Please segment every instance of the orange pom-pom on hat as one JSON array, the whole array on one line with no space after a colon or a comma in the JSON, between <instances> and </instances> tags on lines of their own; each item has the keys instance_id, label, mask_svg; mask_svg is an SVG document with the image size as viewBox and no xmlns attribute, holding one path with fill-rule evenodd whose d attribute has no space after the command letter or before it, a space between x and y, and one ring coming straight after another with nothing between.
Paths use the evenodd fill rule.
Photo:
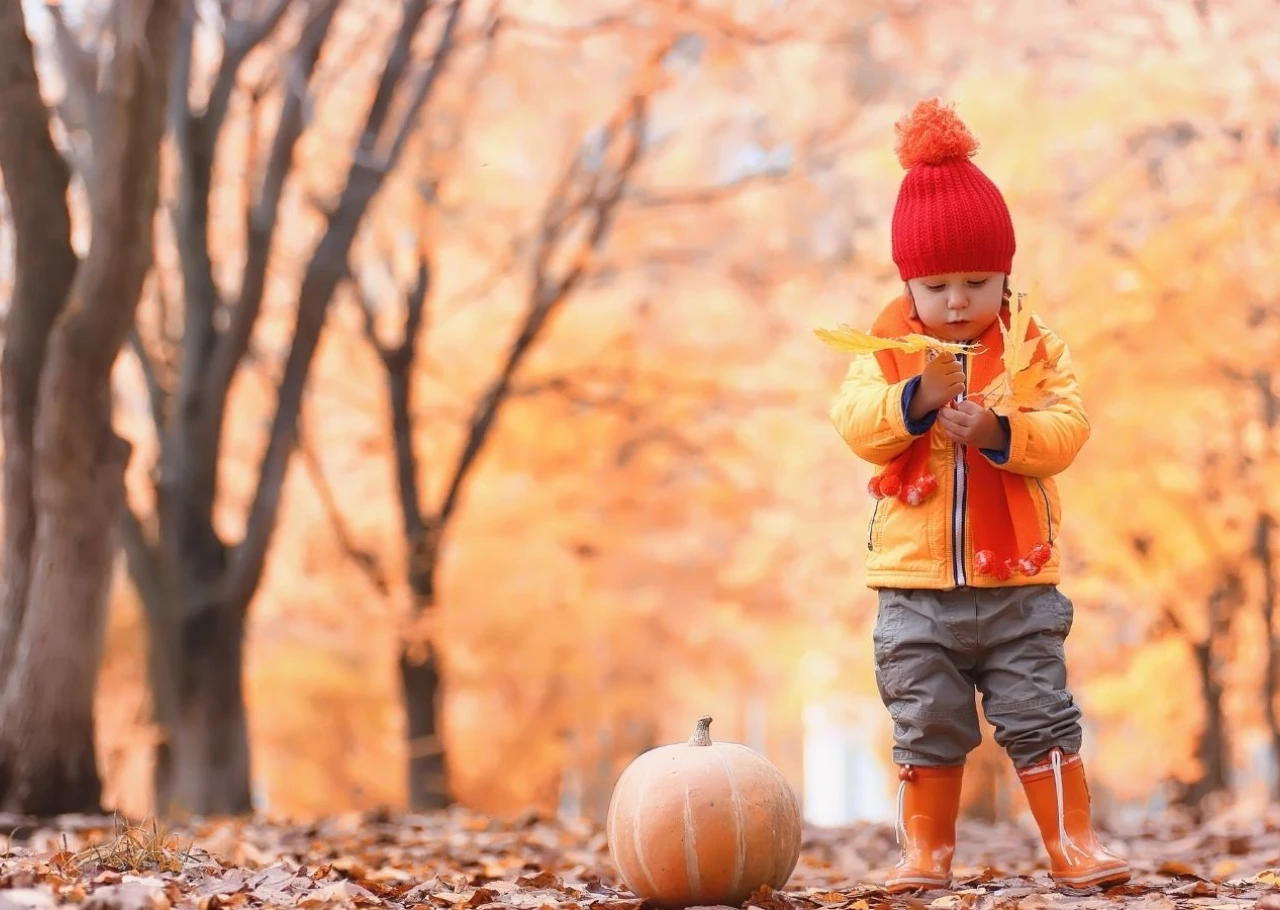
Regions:
<instances>
[{"instance_id":1,"label":"orange pom-pom on hat","mask_svg":"<svg viewBox=\"0 0 1280 910\"><path fill-rule=\"evenodd\" d=\"M897 138L895 149L898 160L905 170L922 163L937 165L950 159L972 157L980 147L978 141L950 107L944 107L937 98L920 102L912 112L894 125Z\"/></svg>"},{"instance_id":2,"label":"orange pom-pom on hat","mask_svg":"<svg viewBox=\"0 0 1280 910\"><path fill-rule=\"evenodd\" d=\"M897 198L891 226L893 257L903 279L954 272L1010 272L1016 245L1011 216L999 188L970 160L980 144L950 106L935 98L919 102L911 112L895 124L895 154L906 172Z\"/></svg>"}]
</instances>

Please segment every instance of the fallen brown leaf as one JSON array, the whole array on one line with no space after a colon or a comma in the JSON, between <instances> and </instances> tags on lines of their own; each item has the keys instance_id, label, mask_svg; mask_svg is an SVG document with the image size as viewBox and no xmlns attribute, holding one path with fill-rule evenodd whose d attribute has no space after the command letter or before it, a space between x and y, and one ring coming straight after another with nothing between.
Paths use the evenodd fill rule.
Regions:
<instances>
[{"instance_id":1,"label":"fallen brown leaf","mask_svg":"<svg viewBox=\"0 0 1280 910\"><path fill-rule=\"evenodd\" d=\"M81 817L50 828L16 819L25 832L0 859L0 910L57 910L87 906L107 910L259 910L268 906L351 910L652 910L627 890L609 861L607 844L599 827L529 814L506 820L460 811L428 815L356 814L302 825L273 824L260 820L225 820L189 826L124 825L114 818ZM801 859L785 889L759 888L745 904L758 910L1226 910L1279 910L1280 819L1261 825L1165 822L1109 836L1134 865L1134 881L1117 889L1056 889L1048 876L1047 857L1032 827L961 822L954 888L891 896L876 885L898 856L892 826L869 824L805 831Z\"/></svg>"},{"instance_id":2,"label":"fallen brown leaf","mask_svg":"<svg viewBox=\"0 0 1280 910\"><path fill-rule=\"evenodd\" d=\"M150 882L134 881L117 884L107 885L95 890L82 905L87 910L168 910L172 905L161 882L160 886Z\"/></svg>"},{"instance_id":3,"label":"fallen brown leaf","mask_svg":"<svg viewBox=\"0 0 1280 910\"><path fill-rule=\"evenodd\" d=\"M1161 875L1174 876L1196 876L1197 874L1194 868L1189 864L1182 861L1170 860L1161 863L1157 869L1157 873Z\"/></svg>"},{"instance_id":4,"label":"fallen brown leaf","mask_svg":"<svg viewBox=\"0 0 1280 910\"><path fill-rule=\"evenodd\" d=\"M340 881L316 889L306 894L297 901L299 907L321 907L336 904L343 906L377 906L380 902L378 897L368 890L348 881Z\"/></svg>"},{"instance_id":5,"label":"fallen brown leaf","mask_svg":"<svg viewBox=\"0 0 1280 910\"><path fill-rule=\"evenodd\" d=\"M42 910L55 907L55 900L52 894L42 889L28 888L15 888L4 892L0 892L0 910Z\"/></svg>"}]
</instances>

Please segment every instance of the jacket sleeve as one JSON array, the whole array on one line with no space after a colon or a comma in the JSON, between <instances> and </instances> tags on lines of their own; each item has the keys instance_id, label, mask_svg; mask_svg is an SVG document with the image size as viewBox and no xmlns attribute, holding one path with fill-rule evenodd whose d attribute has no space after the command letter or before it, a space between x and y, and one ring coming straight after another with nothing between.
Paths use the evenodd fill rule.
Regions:
<instances>
[{"instance_id":1,"label":"jacket sleeve","mask_svg":"<svg viewBox=\"0 0 1280 910\"><path fill-rule=\"evenodd\" d=\"M1048 478L1061 472L1070 466L1090 435L1090 425L1081 399L1069 349L1061 339L1040 325L1044 335L1048 365L1042 387L1056 398L1055 403L1042 410L1014 412L1007 417L1008 445L1004 452L983 451L991 463L1011 472L1039 478Z\"/></svg>"},{"instance_id":2,"label":"jacket sleeve","mask_svg":"<svg viewBox=\"0 0 1280 910\"><path fill-rule=\"evenodd\" d=\"M907 414L911 400L919 383L919 376L891 384L886 381L873 355L859 355L851 362L838 394L828 413L833 424L850 449L861 458L875 465L883 466L907 449L916 437L930 430L936 418L936 410L918 421L907 422Z\"/></svg>"}]
</instances>

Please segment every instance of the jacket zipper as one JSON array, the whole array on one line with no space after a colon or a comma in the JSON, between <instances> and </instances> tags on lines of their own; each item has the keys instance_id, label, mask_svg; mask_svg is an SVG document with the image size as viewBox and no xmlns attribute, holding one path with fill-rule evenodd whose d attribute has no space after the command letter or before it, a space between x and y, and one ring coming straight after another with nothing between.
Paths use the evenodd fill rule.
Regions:
<instances>
[{"instance_id":1,"label":"jacket zipper","mask_svg":"<svg viewBox=\"0 0 1280 910\"><path fill-rule=\"evenodd\" d=\"M1051 506L1047 491L1041 478L1034 478L1044 502L1048 540L1048 544L1052 547L1055 537L1055 532L1053 524Z\"/></svg>"},{"instance_id":2,"label":"jacket zipper","mask_svg":"<svg viewBox=\"0 0 1280 910\"><path fill-rule=\"evenodd\" d=\"M867 550L874 551L874 534L876 521L880 504L880 500L876 499L873 504L873 510L868 527Z\"/></svg>"},{"instance_id":3,"label":"jacket zipper","mask_svg":"<svg viewBox=\"0 0 1280 910\"><path fill-rule=\"evenodd\" d=\"M967 585L965 550L965 520L967 496L967 469L964 446L958 443L953 445L953 469L954 491L952 515L953 571L954 583L958 587ZM966 383L968 378L967 354L961 354L957 356L965 371ZM955 397L956 402L964 401L965 395L963 391Z\"/></svg>"}]
</instances>

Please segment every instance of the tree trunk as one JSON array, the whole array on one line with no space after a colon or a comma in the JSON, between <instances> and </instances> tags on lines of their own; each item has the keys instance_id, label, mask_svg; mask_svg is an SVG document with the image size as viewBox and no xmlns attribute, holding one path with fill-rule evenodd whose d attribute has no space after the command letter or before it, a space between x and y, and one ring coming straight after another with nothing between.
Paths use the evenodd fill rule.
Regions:
<instances>
[{"instance_id":1,"label":"tree trunk","mask_svg":"<svg viewBox=\"0 0 1280 910\"><path fill-rule=\"evenodd\" d=\"M1228 791L1229 759L1228 728L1223 707L1223 686L1219 672L1217 652L1230 630L1231 612L1242 594L1242 582L1238 575L1230 572L1210 597L1208 603L1208 633L1203 641L1193 642L1191 646L1199 680L1205 720L1197 738L1196 757L1200 765L1201 776L1191 783L1177 787L1173 802L1199 810L1210 796Z\"/></svg>"},{"instance_id":2,"label":"tree trunk","mask_svg":"<svg viewBox=\"0 0 1280 910\"><path fill-rule=\"evenodd\" d=\"M396 479L404 536L408 545L407 578L415 617L422 617L436 608L436 579L442 518L428 519L422 512L417 476L418 463L414 447L410 382L429 284L429 268L426 258L420 260L415 284L406 296L406 310L402 341L393 347L381 343L374 330L372 312L366 300L366 333L385 366L393 434ZM406 728L408 805L411 810L426 811L444 809L452 803L446 755L439 719L444 698L439 653L432 641L402 641L400 657L401 695Z\"/></svg>"},{"instance_id":3,"label":"tree trunk","mask_svg":"<svg viewBox=\"0 0 1280 910\"><path fill-rule=\"evenodd\" d=\"M1273 547L1276 519L1267 509L1266 499L1262 497L1255 529L1255 553L1263 583L1261 611L1267 651L1263 685L1264 711L1270 738L1273 763L1280 763L1280 722L1276 708L1277 689L1280 684L1280 645L1275 628L1275 611L1280 595L1273 555ZM1275 454L1271 441L1280 420L1280 398L1274 391L1272 373L1268 370L1259 370L1255 377L1261 400L1261 406L1268 442L1263 457L1269 459ZM1270 785L1270 798L1280 797L1280 768Z\"/></svg>"},{"instance_id":4,"label":"tree trunk","mask_svg":"<svg viewBox=\"0 0 1280 910\"><path fill-rule=\"evenodd\" d=\"M185 569L175 573L158 545L148 540L140 522L127 515L125 545L131 575L149 619L149 677L153 694L153 716L163 734L155 748L152 791L157 812L166 815L240 814L251 810L249 743L242 688L243 644L247 605L231 606L216 600L217 584L227 564L226 548L209 534L189 534L186 547L178 547ZM172 540L179 536L162 523L162 538Z\"/></svg>"},{"instance_id":5,"label":"tree trunk","mask_svg":"<svg viewBox=\"0 0 1280 910\"><path fill-rule=\"evenodd\" d=\"M165 583L138 587L181 592L147 609L153 644L168 648L174 660L153 663L153 677L166 677L170 696L163 711L156 700L157 719L168 734L158 750L155 781L157 805L167 812L218 814L250 811L249 748L241 680L245 621L262 578L277 520L309 372L336 287L346 277L351 247L368 207L397 163L452 53L464 0L439 5L444 21L427 65L415 49L422 22L436 6L426 0L406 0L336 206L326 212L327 228L313 248L299 287L294 332L276 394L276 406L242 538L228 547L218 537L212 517L218 497L218 456L224 436L229 389L248 351L266 296L272 244L296 145L308 125L313 74L340 1L313 2L282 71L289 82L264 164L249 158L249 169L262 174L252 184L244 267L238 291L224 300L211 272L208 217L219 134L245 58L283 20L288 2L277 0L255 15L243 15L224 28L223 54L203 112L191 111L189 92L196 15L188 4L174 69L178 87L171 113L181 170L175 225L186 291L182 361L172 415L156 420L162 447L158 536L148 541L139 521L131 522L130 566L136 579L159 576ZM430 683L435 674L413 665L405 671ZM434 711L425 729L434 732Z\"/></svg>"},{"instance_id":6,"label":"tree trunk","mask_svg":"<svg viewBox=\"0 0 1280 910\"><path fill-rule=\"evenodd\" d=\"M402 650L400 666L409 751L408 783L410 808L421 811L441 809L450 805L451 801L443 743L439 731L439 715L443 694L437 656L434 648L428 644L424 658Z\"/></svg>"},{"instance_id":7,"label":"tree trunk","mask_svg":"<svg viewBox=\"0 0 1280 910\"><path fill-rule=\"evenodd\" d=\"M419 505L416 456L413 448L411 412L411 372L417 332L429 279L425 260L420 264L417 282L410 296L404 341L398 351L379 349L386 368L393 429L397 482L405 537L409 544L408 583L416 616L421 616L436 608L436 576L439 548L438 523L425 520ZM430 641L401 643L400 670L408 752L408 806L415 811L430 811L448 807L453 801L448 779L446 754L439 721L444 696L438 651Z\"/></svg>"},{"instance_id":8,"label":"tree trunk","mask_svg":"<svg viewBox=\"0 0 1280 910\"><path fill-rule=\"evenodd\" d=\"M1270 514L1264 511L1257 516L1255 550L1263 580L1263 590L1261 611L1267 646L1263 688L1264 712L1269 734L1273 762L1280 762L1280 720L1276 711L1277 685L1280 676L1280 651L1274 630L1276 605L1278 597L1276 572L1272 555L1272 543L1276 521ZM1270 797L1274 799L1280 796L1280 771L1277 771L1277 778L1270 783Z\"/></svg>"},{"instance_id":9,"label":"tree trunk","mask_svg":"<svg viewBox=\"0 0 1280 910\"><path fill-rule=\"evenodd\" d=\"M95 758L94 696L124 495L124 473L131 447L112 431L111 369L130 328L151 255L168 66L179 9L178 0L156 0L146 5L117 4L112 11L113 52L94 88L94 162L87 179L92 241L85 261L77 267L68 238L67 169L53 146L20 4L0 4L0 163L17 230L17 279L5 357L4 427L12 465L6 465L5 506L17 519L6 540L0 630L3 688L0 692L0 811L37 814L100 810L101 785Z\"/></svg>"},{"instance_id":10,"label":"tree trunk","mask_svg":"<svg viewBox=\"0 0 1280 910\"><path fill-rule=\"evenodd\" d=\"M237 610L209 606L185 624L182 635L183 660L180 669L179 717L157 756L156 775L157 810L166 814L233 815L252 812L249 739L242 687L244 622Z\"/></svg>"},{"instance_id":11,"label":"tree trunk","mask_svg":"<svg viewBox=\"0 0 1280 910\"><path fill-rule=\"evenodd\" d=\"M425 515L417 486L417 462L412 435L410 381L429 280L428 262L420 260L417 283L407 296L403 338L396 348L381 343L374 332L373 307L366 301L366 332L386 367L394 437L397 481L405 538L410 547L409 582L416 618L437 609L435 580L440 544L461 500L462 493L511 390L513 378L551 318L582 280L592 256L603 243L641 153L648 98L661 81L656 77L674 38L661 44L639 72L635 87L603 128L603 160L619 159L593 174L591 184L579 201L568 203L569 196L580 193L578 160L575 156L546 206L534 254L528 303L522 321L495 376L473 405L466 438L449 475L442 503ZM446 753L439 729L442 685L438 654L429 642L409 642L402 646L401 671L409 757L409 800L412 809L436 809L453 802L448 783ZM550 263L571 248L564 274L558 277L550 272ZM583 216L588 224L581 230L576 216Z\"/></svg>"},{"instance_id":12,"label":"tree trunk","mask_svg":"<svg viewBox=\"0 0 1280 910\"><path fill-rule=\"evenodd\" d=\"M49 134L49 116L41 98L32 49L19 4L0 4L0 93L6 102L0 113L0 160L16 236L16 280L6 321L3 356L0 360L0 405L4 442L3 473L4 519L3 544L0 553L0 688L13 661L28 600L32 549L37 528L33 491L33 452L37 397L49 334L70 290L78 262L71 244L71 222L66 200L71 174Z\"/></svg>"},{"instance_id":13,"label":"tree trunk","mask_svg":"<svg viewBox=\"0 0 1280 910\"><path fill-rule=\"evenodd\" d=\"M93 706L123 491L123 474L130 446L112 432L109 393L96 376L86 375L62 341L66 333L57 333L41 390L35 449L37 465L34 494L39 517L31 562L30 603L40 608L28 610L0 708L0 810L44 815L100 809L101 785L96 766Z\"/></svg>"},{"instance_id":14,"label":"tree trunk","mask_svg":"<svg viewBox=\"0 0 1280 910\"><path fill-rule=\"evenodd\" d=\"M1205 713L1204 722L1197 738L1196 757L1200 765L1200 776L1190 783L1179 785L1175 790L1173 801L1188 808L1199 809L1211 795L1225 791L1228 785L1225 752L1225 720L1222 705L1222 688L1212 668L1213 660L1211 643L1201 643L1193 647Z\"/></svg>"}]
</instances>

